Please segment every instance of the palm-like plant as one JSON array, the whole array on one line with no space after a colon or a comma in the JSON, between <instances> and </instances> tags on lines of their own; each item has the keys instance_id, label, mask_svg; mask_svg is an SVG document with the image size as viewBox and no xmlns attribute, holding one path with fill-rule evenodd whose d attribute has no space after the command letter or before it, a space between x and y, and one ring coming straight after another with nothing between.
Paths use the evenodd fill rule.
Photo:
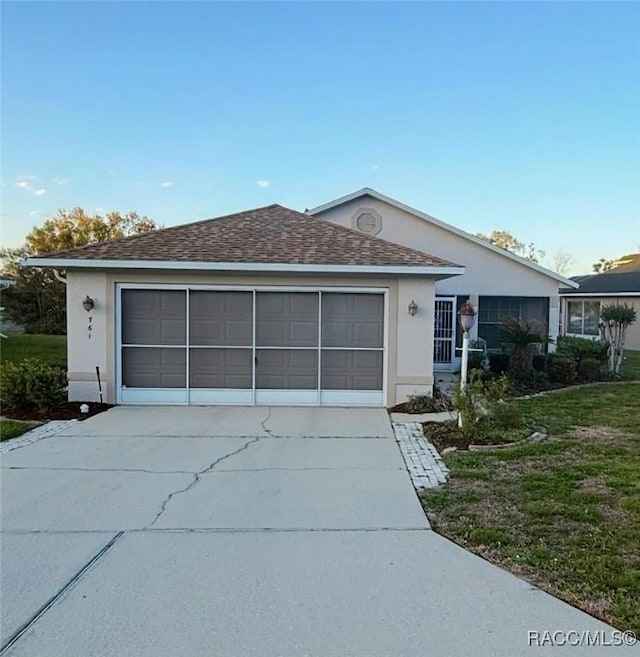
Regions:
<instances>
[{"instance_id":1,"label":"palm-like plant","mask_svg":"<svg viewBox=\"0 0 640 657\"><path fill-rule=\"evenodd\" d=\"M547 343L549 339L545 332L543 325L533 320L524 320L517 317L508 317L503 320L501 326L503 343L509 346L511 358L510 369L513 376L518 377L529 372L533 369L533 345Z\"/></svg>"}]
</instances>

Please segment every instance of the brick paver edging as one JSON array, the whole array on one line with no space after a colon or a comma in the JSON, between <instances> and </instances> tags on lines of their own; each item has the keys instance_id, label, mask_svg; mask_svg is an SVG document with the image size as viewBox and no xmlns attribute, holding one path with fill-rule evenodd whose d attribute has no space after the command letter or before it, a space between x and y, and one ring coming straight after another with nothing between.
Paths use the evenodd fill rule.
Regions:
<instances>
[{"instance_id":1,"label":"brick paver edging","mask_svg":"<svg viewBox=\"0 0 640 657\"><path fill-rule=\"evenodd\" d=\"M415 422L409 423L399 423L393 422L392 424L397 442L416 491L421 488L434 488L446 482L448 475L448 470L441 457L435 448L424 436L421 425Z\"/></svg>"},{"instance_id":2,"label":"brick paver edging","mask_svg":"<svg viewBox=\"0 0 640 657\"><path fill-rule=\"evenodd\" d=\"M43 439L51 436L70 426L78 420L59 420L57 421L51 421L43 425L37 427L23 434L12 439L7 440L0 443L0 454L1 454L26 446Z\"/></svg>"}]
</instances>

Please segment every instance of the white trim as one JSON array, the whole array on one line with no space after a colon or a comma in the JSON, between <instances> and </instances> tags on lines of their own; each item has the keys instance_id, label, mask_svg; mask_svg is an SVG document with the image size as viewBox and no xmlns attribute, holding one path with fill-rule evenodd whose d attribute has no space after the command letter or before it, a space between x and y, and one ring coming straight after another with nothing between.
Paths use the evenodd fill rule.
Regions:
<instances>
[{"instance_id":1,"label":"white trim","mask_svg":"<svg viewBox=\"0 0 640 657\"><path fill-rule=\"evenodd\" d=\"M397 265L342 265L328 264L324 265L289 263L257 263L181 261L129 260L110 260L50 258L29 257L20 261L22 265L34 267L51 267L65 269L79 268L84 269L138 269L227 271L306 273L340 273L345 274L356 273L375 274L422 275L445 277L465 274L465 266L419 266Z\"/></svg>"},{"instance_id":2,"label":"white trim","mask_svg":"<svg viewBox=\"0 0 640 657\"><path fill-rule=\"evenodd\" d=\"M252 373L252 380L251 401L252 405L256 406L256 400L257 364L257 345L256 316L257 310L256 297L257 293L254 288L252 291L252 359L251 363Z\"/></svg>"},{"instance_id":3,"label":"white trim","mask_svg":"<svg viewBox=\"0 0 640 657\"><path fill-rule=\"evenodd\" d=\"M560 293L560 298L563 299L577 297L581 298L590 297L594 298L605 297L640 297L640 291L636 292L617 292L599 293L595 292L587 293Z\"/></svg>"},{"instance_id":4,"label":"white trim","mask_svg":"<svg viewBox=\"0 0 640 657\"><path fill-rule=\"evenodd\" d=\"M122 313L121 304L121 296L122 288L116 283L114 283L114 328L115 332L114 349L115 394L115 400L118 405L123 403L122 398L122 336L121 317Z\"/></svg>"},{"instance_id":5,"label":"white trim","mask_svg":"<svg viewBox=\"0 0 640 657\"><path fill-rule=\"evenodd\" d=\"M433 372L451 372L455 371L457 358L455 354L456 350L457 328L458 320L456 312L457 308L457 295L451 295L445 296L443 295L436 295L434 298L434 318L433 359ZM435 337L436 321L436 315L435 306L437 301L446 301L452 303L452 327L451 350L451 357L449 361L436 362L435 357L436 335Z\"/></svg>"},{"instance_id":6,"label":"white trim","mask_svg":"<svg viewBox=\"0 0 640 657\"><path fill-rule=\"evenodd\" d=\"M253 405L253 389L211 388L189 388L189 404L193 405L204 404Z\"/></svg>"},{"instance_id":7,"label":"white trim","mask_svg":"<svg viewBox=\"0 0 640 657\"><path fill-rule=\"evenodd\" d=\"M323 390L320 395L321 397L321 405L326 406L385 406L384 401L386 398L383 392L378 390L373 391L361 390Z\"/></svg>"},{"instance_id":8,"label":"white trim","mask_svg":"<svg viewBox=\"0 0 640 657\"><path fill-rule=\"evenodd\" d=\"M134 388L120 387L120 404L167 405L165 404L178 405L187 405L187 388Z\"/></svg>"},{"instance_id":9,"label":"white trim","mask_svg":"<svg viewBox=\"0 0 640 657\"><path fill-rule=\"evenodd\" d=\"M323 293L320 289L318 292L318 332L317 355L317 378L316 401L317 406L321 406L321 399L320 392L322 385L322 315Z\"/></svg>"},{"instance_id":10,"label":"white trim","mask_svg":"<svg viewBox=\"0 0 640 657\"><path fill-rule=\"evenodd\" d=\"M384 290L384 298L383 302L384 306L383 345L383 364L382 397L379 405L386 406L386 401L388 398L388 389L389 371L388 367L389 349L390 304L389 303L389 289ZM397 331L396 333L396 358L397 356ZM322 401L322 392L321 394L321 403Z\"/></svg>"},{"instance_id":11,"label":"white trim","mask_svg":"<svg viewBox=\"0 0 640 657\"><path fill-rule=\"evenodd\" d=\"M579 284L544 267L494 245L478 237L420 211L372 189L366 187L311 209L307 214L316 215L333 208L365 196L369 196L413 215L496 253L558 281L570 287L577 288Z\"/></svg>"},{"instance_id":12,"label":"white trim","mask_svg":"<svg viewBox=\"0 0 640 657\"><path fill-rule=\"evenodd\" d=\"M312 389L308 390L302 389L256 389L255 392L256 405L297 405L314 406L318 405L318 393L317 389Z\"/></svg>"}]
</instances>

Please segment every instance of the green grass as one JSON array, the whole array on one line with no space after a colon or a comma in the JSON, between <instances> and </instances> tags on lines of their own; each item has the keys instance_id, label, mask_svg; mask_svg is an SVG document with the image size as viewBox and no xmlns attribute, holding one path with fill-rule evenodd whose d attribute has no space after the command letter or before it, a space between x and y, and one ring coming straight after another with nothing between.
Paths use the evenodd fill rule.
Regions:
<instances>
[{"instance_id":1,"label":"green grass","mask_svg":"<svg viewBox=\"0 0 640 657\"><path fill-rule=\"evenodd\" d=\"M37 358L49 364L66 367L66 336L56 335L26 334L14 331L6 331L7 339L0 339L0 362L16 362L28 357Z\"/></svg>"},{"instance_id":2,"label":"green grass","mask_svg":"<svg viewBox=\"0 0 640 657\"><path fill-rule=\"evenodd\" d=\"M626 350L622 364L621 363L620 373L626 377L632 378L636 380L640 380L640 350L633 350L635 351Z\"/></svg>"},{"instance_id":3,"label":"green grass","mask_svg":"<svg viewBox=\"0 0 640 657\"><path fill-rule=\"evenodd\" d=\"M640 632L640 382L628 384L611 383L538 397L519 402L527 416L550 428L552 436L543 443L525 443L517 448L475 452L460 451L444 456L451 474L448 485L421 493L421 498L436 530L475 552L525 578L548 591L621 629Z\"/></svg>"},{"instance_id":4,"label":"green grass","mask_svg":"<svg viewBox=\"0 0 640 657\"><path fill-rule=\"evenodd\" d=\"M530 422L544 425L554 434L559 435L567 432L573 426L601 426L612 427L619 430L640 433L640 382L629 383L603 383L585 388L581 388L549 394L518 402L523 413Z\"/></svg>"},{"instance_id":5,"label":"green grass","mask_svg":"<svg viewBox=\"0 0 640 657\"><path fill-rule=\"evenodd\" d=\"M33 428L37 425L37 423L27 422L23 422L14 420L2 419L0 422L0 441L7 440L19 436Z\"/></svg>"}]
</instances>

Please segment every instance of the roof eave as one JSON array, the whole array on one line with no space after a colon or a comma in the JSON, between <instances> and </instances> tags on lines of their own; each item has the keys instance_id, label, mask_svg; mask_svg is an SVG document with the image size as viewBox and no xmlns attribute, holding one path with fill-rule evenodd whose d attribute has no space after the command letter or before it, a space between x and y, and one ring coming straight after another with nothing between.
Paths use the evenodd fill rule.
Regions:
<instances>
[{"instance_id":1,"label":"roof eave","mask_svg":"<svg viewBox=\"0 0 640 657\"><path fill-rule=\"evenodd\" d=\"M538 272L570 287L575 288L580 287L575 282L548 269L499 247L445 222L383 194L371 188L366 187L311 209L307 214L315 215L364 196L369 196L423 219L453 233Z\"/></svg>"},{"instance_id":2,"label":"roof eave","mask_svg":"<svg viewBox=\"0 0 640 657\"><path fill-rule=\"evenodd\" d=\"M32 257L23 260L22 264L26 266L45 268L66 269L132 269L231 271L301 273L411 275L432 276L438 280L464 274L465 268L461 266L393 265L314 264L294 263L220 262L175 261L84 259Z\"/></svg>"}]
</instances>

